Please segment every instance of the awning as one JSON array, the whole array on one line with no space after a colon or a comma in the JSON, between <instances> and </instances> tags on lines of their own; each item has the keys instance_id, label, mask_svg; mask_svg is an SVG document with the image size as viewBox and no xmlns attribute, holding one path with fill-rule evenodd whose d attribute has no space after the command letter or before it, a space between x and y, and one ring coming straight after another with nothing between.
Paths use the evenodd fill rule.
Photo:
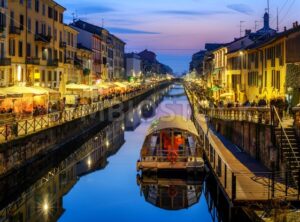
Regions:
<instances>
[{"instance_id":1,"label":"awning","mask_svg":"<svg viewBox=\"0 0 300 222\"><path fill-rule=\"evenodd\" d=\"M91 89L91 87L87 85L81 84L75 84L74 83L66 85L66 89L69 90L86 90L86 91Z\"/></svg>"},{"instance_id":2,"label":"awning","mask_svg":"<svg viewBox=\"0 0 300 222\"><path fill-rule=\"evenodd\" d=\"M114 86L115 85L122 88L127 88L127 85L123 84L125 83L118 82L114 82Z\"/></svg>"},{"instance_id":3,"label":"awning","mask_svg":"<svg viewBox=\"0 0 300 222\"><path fill-rule=\"evenodd\" d=\"M234 93L224 93L220 95L220 98L233 97L234 95Z\"/></svg>"},{"instance_id":4,"label":"awning","mask_svg":"<svg viewBox=\"0 0 300 222\"><path fill-rule=\"evenodd\" d=\"M196 136L198 136L197 130L196 129L192 121L184 118L181 116L163 116L158 119L153 121L151 124L150 128L148 130L147 135L149 135L155 132L155 131L159 131L165 129L177 129L186 131Z\"/></svg>"},{"instance_id":5,"label":"awning","mask_svg":"<svg viewBox=\"0 0 300 222\"><path fill-rule=\"evenodd\" d=\"M4 88L3 89L7 96L8 95L24 95L28 94L37 95L41 95L48 94L43 90L37 89L37 88L22 86L14 86L10 87Z\"/></svg>"},{"instance_id":6,"label":"awning","mask_svg":"<svg viewBox=\"0 0 300 222\"><path fill-rule=\"evenodd\" d=\"M48 88L46 88L38 86L34 86L33 88L37 89L44 92L46 94L60 94L60 92L59 91Z\"/></svg>"}]
</instances>

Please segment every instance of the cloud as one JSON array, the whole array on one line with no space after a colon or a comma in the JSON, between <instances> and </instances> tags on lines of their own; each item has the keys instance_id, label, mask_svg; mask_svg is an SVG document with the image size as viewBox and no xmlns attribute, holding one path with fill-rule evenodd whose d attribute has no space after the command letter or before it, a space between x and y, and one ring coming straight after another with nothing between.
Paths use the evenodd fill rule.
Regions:
<instances>
[{"instance_id":1,"label":"cloud","mask_svg":"<svg viewBox=\"0 0 300 222\"><path fill-rule=\"evenodd\" d=\"M243 14L250 15L253 13L252 7L251 9L248 5L244 4L230 4L232 5L227 5L227 9L228 8L232 10L236 11Z\"/></svg>"},{"instance_id":2,"label":"cloud","mask_svg":"<svg viewBox=\"0 0 300 222\"><path fill-rule=\"evenodd\" d=\"M192 16L206 16L220 14L227 14L230 12L224 11L214 11L204 10L200 11L184 10L161 10L163 11L158 11L155 13L164 14L175 15Z\"/></svg>"},{"instance_id":3,"label":"cloud","mask_svg":"<svg viewBox=\"0 0 300 222\"><path fill-rule=\"evenodd\" d=\"M90 6L84 6L74 7L76 11L76 12L81 13L93 14L94 13L104 13L113 12L116 10L110 7L102 6L96 5L98 6L92 5Z\"/></svg>"},{"instance_id":4,"label":"cloud","mask_svg":"<svg viewBox=\"0 0 300 222\"><path fill-rule=\"evenodd\" d=\"M154 32L141 30L133 29L124 28L116 27L107 27L108 30L113 33L120 34L149 34L153 35L160 34L159 32Z\"/></svg>"}]
</instances>

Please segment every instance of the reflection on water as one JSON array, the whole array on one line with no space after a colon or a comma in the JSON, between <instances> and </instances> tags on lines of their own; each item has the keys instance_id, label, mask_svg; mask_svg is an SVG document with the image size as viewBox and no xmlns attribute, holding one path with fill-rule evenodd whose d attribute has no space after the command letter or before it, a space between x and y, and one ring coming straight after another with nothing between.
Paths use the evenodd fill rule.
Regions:
<instances>
[{"instance_id":1,"label":"reflection on water","mask_svg":"<svg viewBox=\"0 0 300 222\"><path fill-rule=\"evenodd\" d=\"M203 189L206 183L202 176L198 175L190 177L176 175L172 177L164 175L152 175L142 174L136 177L136 161L139 157L139 153L147 130L154 118L165 115L182 115L187 118L190 116L190 108L182 86L176 84L172 89L158 92L129 112L125 118L117 120L111 125L85 139L82 144L74 145L46 157L15 173L0 180L0 221L10 222L35 221L113 221L170 221L174 222L205 221L223 221L219 215L217 216L208 210L220 209L219 201L212 201L216 196L210 193L210 189ZM130 128L135 131L125 133L125 144L124 140L124 128ZM167 93L172 97L163 97ZM201 195L202 191L206 195ZM208 208L206 198L209 204Z\"/></svg>"},{"instance_id":2,"label":"reflection on water","mask_svg":"<svg viewBox=\"0 0 300 222\"><path fill-rule=\"evenodd\" d=\"M150 203L159 208L170 210L177 210L186 209L190 207L199 202L199 199L201 195L203 181L202 176L198 175L192 177L186 174L173 176L167 175L148 174L142 173L141 175L137 174L137 182L146 201Z\"/></svg>"}]
</instances>

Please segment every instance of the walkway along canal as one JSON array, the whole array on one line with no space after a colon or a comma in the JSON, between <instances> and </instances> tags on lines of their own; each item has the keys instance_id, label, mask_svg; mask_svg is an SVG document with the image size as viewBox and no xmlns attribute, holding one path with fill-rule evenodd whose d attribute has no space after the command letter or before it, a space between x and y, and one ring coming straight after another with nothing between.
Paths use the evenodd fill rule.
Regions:
<instances>
[{"instance_id":1,"label":"walkway along canal","mask_svg":"<svg viewBox=\"0 0 300 222\"><path fill-rule=\"evenodd\" d=\"M290 221L294 221L299 217L299 213L293 208L293 204L299 205L300 187L297 180L294 180L293 175L287 168L283 171L270 170L259 161L253 158L245 152L241 151L243 147L240 149L223 136L220 132L218 132L212 123L214 118L220 118L218 109L208 108L204 110L201 104L200 100L190 84L186 82L185 87L189 100L192 105L193 119L199 133L201 142L204 148L205 158L208 166L219 184L220 190L225 196L229 204L233 207L249 206L259 211L263 211L268 208L275 209L287 205L285 215ZM253 110L249 109L250 115L246 114L247 119L240 119L241 115L236 115L234 110L232 117L228 108L229 116L227 113L227 118L223 116L224 125L231 121L235 121L234 117L239 121L262 121L266 124L274 120L269 120L263 117L272 116L267 114L259 117ZM265 108L264 113L269 113ZM216 112L217 116L211 115ZM277 202L277 207L275 206L274 202ZM251 138L254 140L258 138Z\"/></svg>"},{"instance_id":2,"label":"walkway along canal","mask_svg":"<svg viewBox=\"0 0 300 222\"><path fill-rule=\"evenodd\" d=\"M213 174L190 176L183 174L178 175L136 174L136 163L147 130L153 119L163 115L172 114L182 115L187 119L191 114L190 107L182 86L176 85L171 88L164 89L153 94L148 98L129 109L125 116L119 117L102 129L95 129L73 143L69 143L61 149L57 149L4 177L0 181L0 221L137 221L171 221L175 222L190 221L249 221L248 216L239 208L235 208L235 212L229 211L230 207L227 203L225 197L220 190Z\"/></svg>"},{"instance_id":3,"label":"walkway along canal","mask_svg":"<svg viewBox=\"0 0 300 222\"><path fill-rule=\"evenodd\" d=\"M121 112L125 112L154 92L160 89L167 87L171 82L167 81L163 81L152 85L145 85L143 89L129 94L124 97L114 98L109 101L105 101L88 105L80 106L77 108L67 109L61 112L25 119L12 123L0 125L0 176L10 172L10 171L19 167L34 159L40 158L41 155L45 155L67 143L71 142L80 136L84 137L93 129L106 126L113 120L113 118ZM14 134L12 129L15 129Z\"/></svg>"}]
</instances>

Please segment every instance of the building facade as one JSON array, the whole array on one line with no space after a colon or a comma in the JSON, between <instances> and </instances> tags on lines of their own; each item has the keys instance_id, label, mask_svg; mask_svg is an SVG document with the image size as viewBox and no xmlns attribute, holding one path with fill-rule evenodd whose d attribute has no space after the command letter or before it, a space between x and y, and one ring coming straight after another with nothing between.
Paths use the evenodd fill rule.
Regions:
<instances>
[{"instance_id":1,"label":"building facade","mask_svg":"<svg viewBox=\"0 0 300 222\"><path fill-rule=\"evenodd\" d=\"M135 53L128 53L125 55L126 61L126 76L129 77L138 77L142 76L141 63L141 59L139 55Z\"/></svg>"}]
</instances>

